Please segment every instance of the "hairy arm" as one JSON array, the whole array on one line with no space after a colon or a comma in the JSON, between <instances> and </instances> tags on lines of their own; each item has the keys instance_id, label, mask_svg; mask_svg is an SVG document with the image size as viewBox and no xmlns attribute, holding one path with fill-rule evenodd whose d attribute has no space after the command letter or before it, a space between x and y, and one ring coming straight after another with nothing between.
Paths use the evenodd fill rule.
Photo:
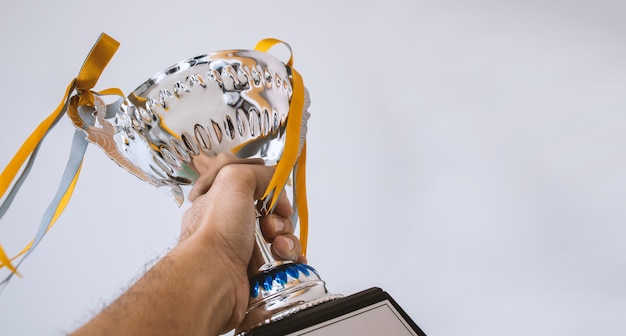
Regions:
<instances>
[{"instance_id":1,"label":"hairy arm","mask_svg":"<svg viewBox=\"0 0 626 336\"><path fill-rule=\"evenodd\" d=\"M196 190L192 205L183 215L181 241L171 251L128 290L89 322L74 332L73 335L216 335L234 328L243 320L248 303L249 287L247 270L253 253L256 215L254 201L260 198L271 178L274 169L260 165L234 164L222 168L209 188L200 184L193 186ZM293 225L288 219L291 212L288 200L284 198L277 206L273 215L261 218L261 226L268 240L274 242L274 253L282 260L302 260L299 241L293 234Z\"/></svg>"},{"instance_id":2,"label":"hairy arm","mask_svg":"<svg viewBox=\"0 0 626 336\"><path fill-rule=\"evenodd\" d=\"M76 331L73 335L218 335L231 319L232 310L223 308L235 306L234 292L242 284L232 279L223 279L220 275L230 274L227 265L217 258L211 248L204 247L200 248L191 242L191 238L182 242L169 253L140 279L125 293L88 323Z\"/></svg>"}]
</instances>

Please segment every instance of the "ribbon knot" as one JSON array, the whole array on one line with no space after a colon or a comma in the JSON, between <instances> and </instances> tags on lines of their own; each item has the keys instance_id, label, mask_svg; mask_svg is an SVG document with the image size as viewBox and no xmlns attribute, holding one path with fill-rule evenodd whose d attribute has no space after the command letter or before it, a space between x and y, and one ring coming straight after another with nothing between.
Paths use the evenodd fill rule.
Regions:
<instances>
[{"instance_id":1,"label":"ribbon knot","mask_svg":"<svg viewBox=\"0 0 626 336\"><path fill-rule=\"evenodd\" d=\"M94 106L94 96L91 89L94 88L101 74L119 47L120 44L114 39L103 32L85 60L76 79L76 89L80 96L79 105L83 105Z\"/></svg>"},{"instance_id":2,"label":"ribbon knot","mask_svg":"<svg viewBox=\"0 0 626 336\"><path fill-rule=\"evenodd\" d=\"M93 107L94 105L94 96L93 92L89 89L85 90L82 90L77 88L77 95L79 99L78 101L78 105L81 106L86 106Z\"/></svg>"},{"instance_id":3,"label":"ribbon knot","mask_svg":"<svg viewBox=\"0 0 626 336\"><path fill-rule=\"evenodd\" d=\"M85 60L78 75L68 86L62 101L54 112L37 127L23 144L0 175L0 198L5 194L12 182L16 181L9 193L0 206L0 218L2 217L28 174L41 143L45 137L66 111L73 120L78 116L74 105L77 100L79 105L94 106L94 94L115 94L124 96L120 89L109 89L99 93L90 91L96 84L101 74L119 47L119 43L103 32ZM0 245L0 268L7 267L12 273L0 283L0 286L5 285L14 273L19 275L16 265L12 265L14 260L24 255L20 262L32 251L62 213L70 198L79 175L82 160L87 143L84 136L77 130L74 137L70 159L57 194L45 214L35 238L14 257L9 258ZM28 163L20 175L16 180L16 176L28 158ZM69 98L73 90L77 91L77 95Z\"/></svg>"}]
</instances>

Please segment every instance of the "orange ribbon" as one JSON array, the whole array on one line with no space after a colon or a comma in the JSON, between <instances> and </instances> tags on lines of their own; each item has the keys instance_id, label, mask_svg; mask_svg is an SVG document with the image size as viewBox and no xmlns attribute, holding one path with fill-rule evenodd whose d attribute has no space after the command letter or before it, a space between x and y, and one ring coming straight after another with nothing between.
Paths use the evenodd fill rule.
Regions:
<instances>
[{"instance_id":1,"label":"orange ribbon","mask_svg":"<svg viewBox=\"0 0 626 336\"><path fill-rule=\"evenodd\" d=\"M275 45L281 43L288 47L290 52L290 57L287 64L292 70L293 90L287 121L285 146L281 157L278 163L274 174L262 198L272 197L268 209L273 209L280 195L282 190L286 184L293 169L298 164L295 189L295 196L298 208L298 216L300 220L300 239L302 247L303 255L306 255L306 250L308 231L308 211L306 201L306 190L304 174L305 170L305 162L306 156L304 143L301 150L300 137L302 122L305 95L303 81L299 73L292 67L293 63L293 55L291 52L291 47L286 43L277 39L270 38L259 41L255 47L255 50L266 52Z\"/></svg>"},{"instance_id":2,"label":"orange ribbon","mask_svg":"<svg viewBox=\"0 0 626 336\"><path fill-rule=\"evenodd\" d=\"M77 77L71 81L65 92L64 98L52 114L43 121L32 133L23 144L4 170L0 176L0 197L2 197L15 178L27 158L31 156L35 148L40 144L44 137L51 129L55 120L68 109L69 96L75 88L79 97L79 105L93 106L94 100L92 89L96 84L101 74L119 47L119 42L103 33L89 53ZM71 197L80 172L80 167L75 173L74 177L56 207L54 214L46 228L46 232L52 227L65 208ZM14 273L19 275L12 261L28 252L33 245L34 239L15 256L9 259L0 245L0 268L6 267ZM97 94L117 94L123 96L120 89L109 89ZM68 113L72 117L77 117L77 109L70 106Z\"/></svg>"}]
</instances>

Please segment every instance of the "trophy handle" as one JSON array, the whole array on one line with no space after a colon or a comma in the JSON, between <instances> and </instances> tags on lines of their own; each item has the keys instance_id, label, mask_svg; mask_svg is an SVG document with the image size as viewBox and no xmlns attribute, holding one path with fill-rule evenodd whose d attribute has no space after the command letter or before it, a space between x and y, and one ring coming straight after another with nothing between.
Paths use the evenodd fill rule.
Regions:
<instances>
[{"instance_id":1,"label":"trophy handle","mask_svg":"<svg viewBox=\"0 0 626 336\"><path fill-rule=\"evenodd\" d=\"M116 131L115 126L110 123L105 117L107 110L107 106L103 99L98 96L94 96L94 105L90 114L86 113L80 114L81 109L77 109L79 114L67 113L76 128L81 130L86 133L88 141L97 145L115 162L120 166L139 178L155 186L160 186L161 184L127 159L119 150L113 138ZM87 122L83 119L92 119ZM177 200L177 203L183 203ZM175 192L172 193L176 196Z\"/></svg>"}]
</instances>

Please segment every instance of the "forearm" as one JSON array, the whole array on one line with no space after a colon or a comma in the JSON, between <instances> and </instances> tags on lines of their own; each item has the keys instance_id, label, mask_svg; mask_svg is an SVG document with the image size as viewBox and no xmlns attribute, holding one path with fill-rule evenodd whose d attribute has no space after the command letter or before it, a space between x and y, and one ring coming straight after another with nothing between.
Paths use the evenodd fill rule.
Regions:
<instances>
[{"instance_id":1,"label":"forearm","mask_svg":"<svg viewBox=\"0 0 626 336\"><path fill-rule=\"evenodd\" d=\"M197 193L191 207L185 211L182 222L180 243L123 295L78 331L73 335L216 335L234 328L244 319L249 297L249 285L247 271L255 242L254 229L256 220L255 201L260 199L272 178L273 169L261 165L231 164L222 168L214 180L200 180L193 186ZM291 207L286 196L280 198L272 216L260 218L272 229L264 232L276 243L277 255L297 257L299 253L299 244L293 234L293 224L286 222L291 214Z\"/></svg>"},{"instance_id":2,"label":"forearm","mask_svg":"<svg viewBox=\"0 0 626 336\"><path fill-rule=\"evenodd\" d=\"M235 283L232 279L224 279L225 274L230 274L225 268L229 265L220 265L220 261L210 248L190 239L181 243L169 253L124 294L92 320L74 333L74 335L147 335L217 335L231 319L235 300L233 296Z\"/></svg>"}]
</instances>

